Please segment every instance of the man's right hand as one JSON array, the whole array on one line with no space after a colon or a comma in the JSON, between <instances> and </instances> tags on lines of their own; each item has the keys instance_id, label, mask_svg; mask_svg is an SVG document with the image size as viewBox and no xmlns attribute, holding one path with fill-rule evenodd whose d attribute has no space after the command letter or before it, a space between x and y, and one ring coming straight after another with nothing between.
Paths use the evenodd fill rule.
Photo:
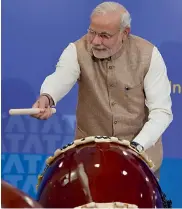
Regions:
<instances>
[{"instance_id":1,"label":"man's right hand","mask_svg":"<svg viewBox=\"0 0 182 209\"><path fill-rule=\"evenodd\" d=\"M52 114L50 103L49 105L49 100L47 96L43 95L42 94L34 104L33 104L32 108L40 108L40 113L32 115L31 116L38 119L45 120L51 117L53 113Z\"/></svg>"}]
</instances>

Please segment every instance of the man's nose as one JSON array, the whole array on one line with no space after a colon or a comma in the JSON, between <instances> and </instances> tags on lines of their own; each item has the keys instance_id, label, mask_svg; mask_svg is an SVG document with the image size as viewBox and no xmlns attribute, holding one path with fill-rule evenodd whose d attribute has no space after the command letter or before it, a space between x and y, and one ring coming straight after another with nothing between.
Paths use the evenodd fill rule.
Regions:
<instances>
[{"instance_id":1,"label":"man's nose","mask_svg":"<svg viewBox=\"0 0 182 209\"><path fill-rule=\"evenodd\" d=\"M96 34L92 42L92 44L97 45L101 45L102 43L101 37L97 34Z\"/></svg>"}]
</instances>

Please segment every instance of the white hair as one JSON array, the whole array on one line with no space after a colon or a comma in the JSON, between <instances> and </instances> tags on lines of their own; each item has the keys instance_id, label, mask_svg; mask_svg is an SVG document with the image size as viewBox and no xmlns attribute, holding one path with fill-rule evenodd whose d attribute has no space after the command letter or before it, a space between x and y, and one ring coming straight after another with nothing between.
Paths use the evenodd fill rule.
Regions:
<instances>
[{"instance_id":1,"label":"white hair","mask_svg":"<svg viewBox=\"0 0 182 209\"><path fill-rule=\"evenodd\" d=\"M95 14L106 14L108 12L117 12L122 9L123 11L124 9L124 14L122 11L121 14L121 29L124 29L126 27L131 27L131 18L130 14L126 9L125 7L120 4L116 2L104 2L100 4L93 10L93 11L91 15L92 17Z\"/></svg>"}]
</instances>

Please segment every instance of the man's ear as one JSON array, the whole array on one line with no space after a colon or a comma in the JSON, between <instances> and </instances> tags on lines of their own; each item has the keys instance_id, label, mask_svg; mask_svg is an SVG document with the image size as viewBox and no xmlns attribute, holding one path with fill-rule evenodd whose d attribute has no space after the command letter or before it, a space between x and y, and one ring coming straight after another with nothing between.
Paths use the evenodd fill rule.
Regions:
<instances>
[{"instance_id":1,"label":"man's ear","mask_svg":"<svg viewBox=\"0 0 182 209\"><path fill-rule=\"evenodd\" d=\"M131 30L130 27L126 27L123 33L127 36L128 36Z\"/></svg>"},{"instance_id":2,"label":"man's ear","mask_svg":"<svg viewBox=\"0 0 182 209\"><path fill-rule=\"evenodd\" d=\"M123 34L123 40L124 42L127 38L130 32L130 28L128 27L126 27L123 32L124 36Z\"/></svg>"}]
</instances>

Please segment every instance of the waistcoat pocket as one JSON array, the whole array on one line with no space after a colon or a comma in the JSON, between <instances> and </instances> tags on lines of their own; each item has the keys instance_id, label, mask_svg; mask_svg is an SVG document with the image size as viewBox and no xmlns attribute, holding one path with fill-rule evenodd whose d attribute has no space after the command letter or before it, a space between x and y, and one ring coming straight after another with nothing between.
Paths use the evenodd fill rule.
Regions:
<instances>
[{"instance_id":1,"label":"waistcoat pocket","mask_svg":"<svg viewBox=\"0 0 182 209\"><path fill-rule=\"evenodd\" d=\"M139 114L144 111L145 101L145 96L143 86L143 84L139 83L141 84L131 85L125 86L125 99L127 103L128 107L128 110L129 112Z\"/></svg>"}]
</instances>

